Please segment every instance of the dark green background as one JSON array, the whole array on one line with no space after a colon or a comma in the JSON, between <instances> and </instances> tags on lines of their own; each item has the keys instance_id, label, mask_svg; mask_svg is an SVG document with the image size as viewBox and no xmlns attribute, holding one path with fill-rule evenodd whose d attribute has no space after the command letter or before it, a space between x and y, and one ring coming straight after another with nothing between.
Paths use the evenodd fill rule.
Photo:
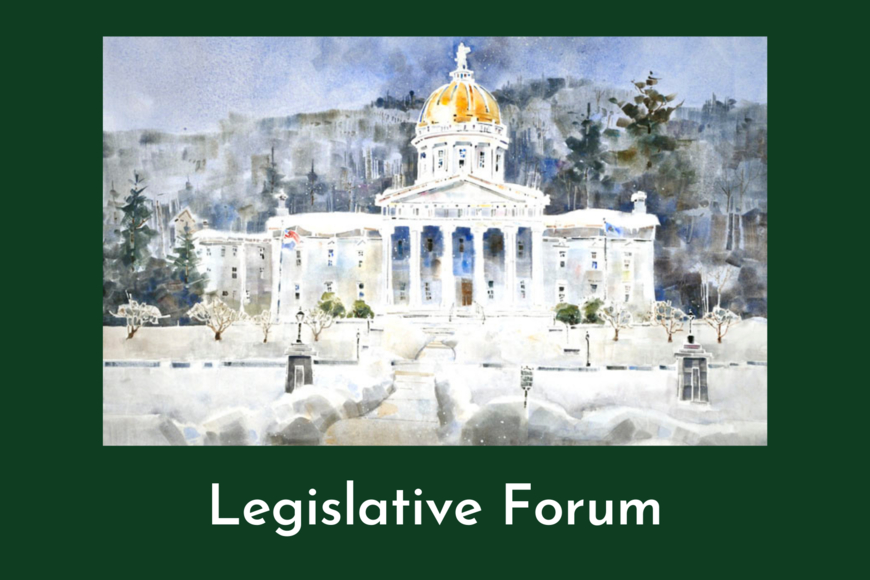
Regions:
<instances>
[{"instance_id":1,"label":"dark green background","mask_svg":"<svg viewBox=\"0 0 870 580\"><path fill-rule=\"evenodd\" d=\"M806 201L824 195L816 182L822 161L844 164L843 154L818 145L820 126L831 124L817 86L833 76L837 61L823 59L819 50L845 33L821 15L766 12L759 3L716 5L652 4L569 7L459 3L445 19L438 5L361 4L353 14L333 3L298 5L114 3L108 8L40 9L41 15L6 20L13 49L6 54L7 72L17 90L8 90L7 122L22 130L21 138L8 139L17 156L4 170L11 181L5 228L19 241L8 247L9 272L41 275L45 281L7 301L15 325L29 330L21 341L7 333L8 414L25 419L6 444L16 461L6 475L24 494L7 496L9 531L20 522L35 526L18 533L19 546L36 549L27 561L28 576L52 567L89 576L284 577L326 578L359 575L531 576L582 575L752 576L806 568L806 558L828 553L815 538L831 530L827 523L809 524L825 510L806 503L818 496L836 504L839 494L825 496L821 487L844 479L837 444L822 440L831 409L817 391L829 383L821 376L826 340L805 325L805 303L790 283L810 263L831 255L822 247L796 250L800 221L823 218L806 214ZM101 338L100 319L101 59L103 35L437 35L472 34L485 35L769 35L770 205L772 215L769 446L754 448L103 448L101 442ZM343 498L346 479L355 479L357 499L393 499L396 489L424 489L424 499L476 499L483 507L477 526L460 526L451 515L440 528L429 515L423 526L306 526L293 538L279 537L272 526L210 526L210 483L221 482L224 515L239 516L247 500L307 499L307 489L316 487L319 499ZM530 500L657 500L661 507L661 526L633 526L538 525L531 510L518 512L514 527L504 526L504 483L531 482ZM45 229L33 228L34 211L49 217Z\"/></svg>"}]
</instances>

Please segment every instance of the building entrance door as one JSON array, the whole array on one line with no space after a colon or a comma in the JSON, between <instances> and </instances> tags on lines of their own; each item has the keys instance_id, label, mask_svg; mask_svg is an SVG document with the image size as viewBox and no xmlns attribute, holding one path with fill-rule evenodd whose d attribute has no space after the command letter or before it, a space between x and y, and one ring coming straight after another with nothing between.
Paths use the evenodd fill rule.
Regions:
<instances>
[{"instance_id":1,"label":"building entrance door","mask_svg":"<svg viewBox=\"0 0 870 580\"><path fill-rule=\"evenodd\" d=\"M461 288L462 298L461 302L462 306L471 306L473 303L473 286L471 281L463 279L461 283Z\"/></svg>"}]
</instances>

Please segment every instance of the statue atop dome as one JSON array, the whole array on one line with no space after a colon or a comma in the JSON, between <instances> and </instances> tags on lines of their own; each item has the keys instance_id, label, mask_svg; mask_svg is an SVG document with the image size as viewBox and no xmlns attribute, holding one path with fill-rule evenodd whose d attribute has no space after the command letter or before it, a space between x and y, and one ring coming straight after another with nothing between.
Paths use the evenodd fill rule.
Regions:
<instances>
[{"instance_id":1,"label":"statue atop dome","mask_svg":"<svg viewBox=\"0 0 870 580\"><path fill-rule=\"evenodd\" d=\"M458 70L462 70L467 69L467 56L472 50L468 47L467 47L461 42L457 50L457 55L455 61L456 61Z\"/></svg>"}]
</instances>

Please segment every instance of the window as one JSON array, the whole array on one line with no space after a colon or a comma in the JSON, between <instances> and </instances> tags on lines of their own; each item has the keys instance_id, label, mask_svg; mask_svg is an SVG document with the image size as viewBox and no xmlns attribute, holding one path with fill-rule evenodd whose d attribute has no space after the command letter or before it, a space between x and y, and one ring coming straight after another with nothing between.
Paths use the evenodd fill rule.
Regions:
<instances>
[{"instance_id":1,"label":"window","mask_svg":"<svg viewBox=\"0 0 870 580\"><path fill-rule=\"evenodd\" d=\"M211 256L211 248L207 248L206 250L207 256Z\"/></svg>"},{"instance_id":2,"label":"window","mask_svg":"<svg viewBox=\"0 0 870 580\"><path fill-rule=\"evenodd\" d=\"M210 273L211 272L211 268L209 267L207 267L206 270L207 273Z\"/></svg>"},{"instance_id":3,"label":"window","mask_svg":"<svg viewBox=\"0 0 870 580\"><path fill-rule=\"evenodd\" d=\"M590 286L591 291L593 294L597 293L598 289L598 284L592 283Z\"/></svg>"},{"instance_id":4,"label":"window","mask_svg":"<svg viewBox=\"0 0 870 580\"><path fill-rule=\"evenodd\" d=\"M557 303L564 303L566 299L566 285L563 281L557 284Z\"/></svg>"},{"instance_id":5,"label":"window","mask_svg":"<svg viewBox=\"0 0 870 580\"><path fill-rule=\"evenodd\" d=\"M237 279L238 277L237 267L232 267L232 277L233 279Z\"/></svg>"},{"instance_id":6,"label":"window","mask_svg":"<svg viewBox=\"0 0 870 580\"><path fill-rule=\"evenodd\" d=\"M236 257L237 255L237 250L238 250L237 246L233 246L233 256Z\"/></svg>"},{"instance_id":7,"label":"window","mask_svg":"<svg viewBox=\"0 0 870 580\"><path fill-rule=\"evenodd\" d=\"M265 268L261 267L259 269L259 278L262 279L260 280L265 279Z\"/></svg>"},{"instance_id":8,"label":"window","mask_svg":"<svg viewBox=\"0 0 870 580\"><path fill-rule=\"evenodd\" d=\"M630 270L631 269L632 261L632 255L630 252L625 252L623 262L624 268L622 269L626 270Z\"/></svg>"},{"instance_id":9,"label":"window","mask_svg":"<svg viewBox=\"0 0 870 580\"><path fill-rule=\"evenodd\" d=\"M439 149L437 153L437 165L438 169L442 169L444 166L444 161L445 153L443 149Z\"/></svg>"},{"instance_id":10,"label":"window","mask_svg":"<svg viewBox=\"0 0 870 580\"><path fill-rule=\"evenodd\" d=\"M364 285L361 281L357 284L358 292L358 299L362 300L364 297Z\"/></svg>"},{"instance_id":11,"label":"window","mask_svg":"<svg viewBox=\"0 0 870 580\"><path fill-rule=\"evenodd\" d=\"M523 258L524 254L524 242L520 239L517 244L517 257L519 258Z\"/></svg>"},{"instance_id":12,"label":"window","mask_svg":"<svg viewBox=\"0 0 870 580\"><path fill-rule=\"evenodd\" d=\"M295 300L299 301L300 299L301 293L301 289L299 284L295 284L294 287L294 294Z\"/></svg>"},{"instance_id":13,"label":"window","mask_svg":"<svg viewBox=\"0 0 870 580\"><path fill-rule=\"evenodd\" d=\"M222 290L222 295L223 297L227 297L229 295L228 291L224 290L223 292Z\"/></svg>"},{"instance_id":14,"label":"window","mask_svg":"<svg viewBox=\"0 0 870 580\"><path fill-rule=\"evenodd\" d=\"M402 282L404 283L400 283L400 287L399 298L400 301L404 301L406 298L406 283Z\"/></svg>"},{"instance_id":15,"label":"window","mask_svg":"<svg viewBox=\"0 0 870 580\"><path fill-rule=\"evenodd\" d=\"M265 259L265 249L264 247L260 247L259 250L259 255L261 259Z\"/></svg>"},{"instance_id":16,"label":"window","mask_svg":"<svg viewBox=\"0 0 870 580\"><path fill-rule=\"evenodd\" d=\"M485 159L486 155L484 151L480 151L479 153L478 160L478 165L481 169L485 168Z\"/></svg>"},{"instance_id":17,"label":"window","mask_svg":"<svg viewBox=\"0 0 870 580\"><path fill-rule=\"evenodd\" d=\"M519 284L521 299L525 299L526 297L526 285L525 281L520 281Z\"/></svg>"},{"instance_id":18,"label":"window","mask_svg":"<svg viewBox=\"0 0 870 580\"><path fill-rule=\"evenodd\" d=\"M224 257L226 253L226 249L223 245L221 248L221 257Z\"/></svg>"},{"instance_id":19,"label":"window","mask_svg":"<svg viewBox=\"0 0 870 580\"><path fill-rule=\"evenodd\" d=\"M427 237L426 240L426 248L428 252L430 252L434 251L434 241L432 237Z\"/></svg>"},{"instance_id":20,"label":"window","mask_svg":"<svg viewBox=\"0 0 870 580\"><path fill-rule=\"evenodd\" d=\"M403 240L399 239L401 240L397 240L396 247L396 257L398 258L402 258L403 256Z\"/></svg>"},{"instance_id":21,"label":"window","mask_svg":"<svg viewBox=\"0 0 870 580\"><path fill-rule=\"evenodd\" d=\"M460 238L459 243L459 251L460 253L464 253L465 252L465 248L464 239L462 238Z\"/></svg>"},{"instance_id":22,"label":"window","mask_svg":"<svg viewBox=\"0 0 870 580\"><path fill-rule=\"evenodd\" d=\"M328 281L324 283L324 286L325 292L329 293L333 292L333 283L332 281Z\"/></svg>"},{"instance_id":23,"label":"window","mask_svg":"<svg viewBox=\"0 0 870 580\"><path fill-rule=\"evenodd\" d=\"M432 299L431 286L430 282L425 282L424 284L425 300L427 301L431 301Z\"/></svg>"},{"instance_id":24,"label":"window","mask_svg":"<svg viewBox=\"0 0 870 580\"><path fill-rule=\"evenodd\" d=\"M497 154L496 157L495 167L495 171L498 172L499 170L500 165L501 161L501 154Z\"/></svg>"},{"instance_id":25,"label":"window","mask_svg":"<svg viewBox=\"0 0 870 580\"><path fill-rule=\"evenodd\" d=\"M566 261L567 252L561 249L558 253L559 261L559 267L562 268L566 268L566 264L567 260Z\"/></svg>"},{"instance_id":26,"label":"window","mask_svg":"<svg viewBox=\"0 0 870 580\"><path fill-rule=\"evenodd\" d=\"M301 250L297 250L296 253L296 266L301 266L302 264L302 254Z\"/></svg>"},{"instance_id":27,"label":"window","mask_svg":"<svg viewBox=\"0 0 870 580\"><path fill-rule=\"evenodd\" d=\"M629 302L630 300L631 289L631 285L626 285L624 286L625 294L625 302Z\"/></svg>"},{"instance_id":28,"label":"window","mask_svg":"<svg viewBox=\"0 0 870 580\"><path fill-rule=\"evenodd\" d=\"M334 249L330 248L329 250L328 248L328 253L327 266L331 267L334 263Z\"/></svg>"},{"instance_id":29,"label":"window","mask_svg":"<svg viewBox=\"0 0 870 580\"><path fill-rule=\"evenodd\" d=\"M494 281L490 280L487 283L488 288L487 289L487 295L489 300L494 300Z\"/></svg>"},{"instance_id":30,"label":"window","mask_svg":"<svg viewBox=\"0 0 870 580\"><path fill-rule=\"evenodd\" d=\"M361 268L363 267L364 257L364 251L362 250L358 250L358 267Z\"/></svg>"}]
</instances>

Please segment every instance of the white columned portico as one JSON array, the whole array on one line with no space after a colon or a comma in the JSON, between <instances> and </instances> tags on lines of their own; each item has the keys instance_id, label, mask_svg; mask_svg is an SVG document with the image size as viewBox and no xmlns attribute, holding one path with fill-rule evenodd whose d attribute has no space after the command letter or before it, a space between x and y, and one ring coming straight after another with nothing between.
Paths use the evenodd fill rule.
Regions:
<instances>
[{"instance_id":1,"label":"white columned portico","mask_svg":"<svg viewBox=\"0 0 870 580\"><path fill-rule=\"evenodd\" d=\"M409 303L412 308L420 307L421 303L421 240L422 224L418 223L409 223L409 228L411 252L410 255L410 290Z\"/></svg>"},{"instance_id":2,"label":"white columned portico","mask_svg":"<svg viewBox=\"0 0 870 580\"><path fill-rule=\"evenodd\" d=\"M510 225L501 227L505 240L505 296L503 302L508 305L514 305L517 291L516 275L517 245L517 240L518 226L514 225Z\"/></svg>"},{"instance_id":3,"label":"white columned portico","mask_svg":"<svg viewBox=\"0 0 870 580\"><path fill-rule=\"evenodd\" d=\"M443 245L443 252L441 262L441 278L442 308L450 308L455 302L456 296L455 282L453 266L453 235L457 226L450 224L440 225L441 229Z\"/></svg>"},{"instance_id":4,"label":"white columned portico","mask_svg":"<svg viewBox=\"0 0 870 580\"><path fill-rule=\"evenodd\" d=\"M543 237L544 229L543 225L536 224L531 227L532 241L532 290L533 304L539 307L544 305L544 290L543 285L544 281L543 266Z\"/></svg>"},{"instance_id":5,"label":"white columned portico","mask_svg":"<svg viewBox=\"0 0 870 580\"><path fill-rule=\"evenodd\" d=\"M383 268L385 284L385 292L384 305L392 305L394 301L392 274L392 237L394 230L394 226L390 224L382 226L379 230L382 238L382 252Z\"/></svg>"},{"instance_id":6,"label":"white columned portico","mask_svg":"<svg viewBox=\"0 0 870 580\"><path fill-rule=\"evenodd\" d=\"M485 304L486 298L484 261L485 257L483 236L487 229L485 225L480 224L476 224L472 227L474 256L473 279L473 290L474 300L481 305Z\"/></svg>"}]
</instances>

